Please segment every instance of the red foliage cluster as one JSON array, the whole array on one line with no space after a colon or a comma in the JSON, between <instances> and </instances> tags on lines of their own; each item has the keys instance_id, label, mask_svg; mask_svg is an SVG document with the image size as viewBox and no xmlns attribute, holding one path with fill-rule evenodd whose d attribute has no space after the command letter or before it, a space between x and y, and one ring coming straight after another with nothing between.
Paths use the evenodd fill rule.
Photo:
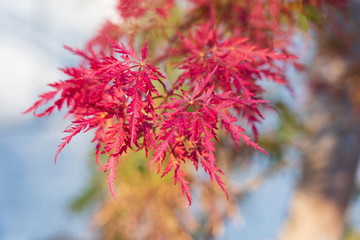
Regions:
<instances>
[{"instance_id":1,"label":"red foliage cluster","mask_svg":"<svg viewBox=\"0 0 360 240\"><path fill-rule=\"evenodd\" d=\"M258 22L250 21L251 35L245 31L245 22L234 22L232 16L218 15L215 7L220 1L192 1L194 5L192 14L206 6L208 19L183 31L178 31L176 39L156 58L158 62L168 58L179 59L177 67L182 73L175 80L167 79L150 60L146 41L138 55L132 47L116 43L125 33L109 21L99 36L89 42L87 50L69 50L83 58L86 64L75 67L61 69L70 79L49 85L56 90L41 95L39 101L26 111L40 117L51 114L55 108L60 110L65 104L68 108L68 114L74 118L71 125L65 130L69 135L63 139L55 158L61 150L76 134L94 129L95 133L97 164L101 153L109 156L108 161L100 168L109 172L109 188L115 199L113 185L119 157L130 149L137 151L144 148L146 155L151 154L150 167L156 164L158 173L162 172L162 177L173 170L175 184L179 182L182 190L191 205L191 195L185 173L181 168L182 164L189 160L198 171L199 164L209 175L211 180L215 180L226 194L225 185L221 178L223 172L217 167L214 153L219 129L224 129L231 137L235 145L241 141L265 153L263 149L246 134L244 129L238 125L238 118L247 120L256 137L256 124L262 117L258 105L267 103L260 95L264 90L257 82L262 79L268 79L285 84L284 68L279 66L276 62L284 62L294 58L285 52L285 45L275 51L269 40L256 33L265 28L274 32L277 27L278 9L283 9L279 1L270 1L266 4L250 1L245 1L232 7L246 12L245 20L254 19L249 16L258 16ZM150 1L120 1L117 7L122 18L140 18L150 9L149 5ZM174 1L166 1L165 8L159 8L156 3L150 8L163 18L168 17L169 11L173 6ZM58 99L40 115L34 112L41 106L53 99ZM229 36L226 28L219 23L219 18L234 30L234 34ZM101 46L99 53L93 51L93 46ZM156 86L164 87L163 95ZM268 22L268 11L272 20Z\"/></svg>"},{"instance_id":2,"label":"red foliage cluster","mask_svg":"<svg viewBox=\"0 0 360 240\"><path fill-rule=\"evenodd\" d=\"M141 17L149 11L154 10L162 17L167 18L169 14L169 10L174 6L174 0L121 0L118 3L117 9L122 17L125 19L131 18L132 17L137 18Z\"/></svg>"}]
</instances>

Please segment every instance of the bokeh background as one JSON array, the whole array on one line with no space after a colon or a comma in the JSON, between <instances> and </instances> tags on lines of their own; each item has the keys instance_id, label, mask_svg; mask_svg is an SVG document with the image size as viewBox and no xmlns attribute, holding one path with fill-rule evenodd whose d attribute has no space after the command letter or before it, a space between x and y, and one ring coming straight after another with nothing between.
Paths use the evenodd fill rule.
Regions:
<instances>
[{"instance_id":1,"label":"bokeh background","mask_svg":"<svg viewBox=\"0 0 360 240\"><path fill-rule=\"evenodd\" d=\"M38 119L30 115L22 115L21 112L25 110L36 100L38 95L48 90L46 84L56 81L64 77L57 68L76 64L78 59L65 50L62 46L82 47L101 26L105 17L111 17L113 5L111 0L95 0L91 1L81 0L17 0L17 1L0 1L0 71L1 75L0 88L0 239L8 240L27 239L96 239L90 224L94 208L81 213L71 212L70 207L74 200L86 187L91 178L92 171L90 165L95 164L92 155L91 135L87 134L77 136L61 153L56 166L53 161L59 142L64 135L62 131L69 123L69 119L63 119L64 113L55 113L50 117ZM290 201L300 174L299 161L295 155L287 167L269 176L256 189L239 202L240 216L234 220L226 222L226 227L220 239L232 239L261 240L276 239L287 217ZM265 157L260 157L244 170L239 170L239 181L245 183L253 177L267 169L270 163ZM301 108L302 102L297 98L292 98L285 88L279 88L269 83L270 94L284 98L291 105ZM348 215L349 223L360 232L360 201L358 197L352 203ZM295 40L300 49L309 49L301 55L305 62L311 57L312 40L298 36ZM269 114L263 127L268 127L277 120L277 116ZM295 84L300 84L304 76L289 71ZM303 88L296 88L298 95L307 94ZM107 176L99 172L105 182Z\"/></svg>"}]
</instances>

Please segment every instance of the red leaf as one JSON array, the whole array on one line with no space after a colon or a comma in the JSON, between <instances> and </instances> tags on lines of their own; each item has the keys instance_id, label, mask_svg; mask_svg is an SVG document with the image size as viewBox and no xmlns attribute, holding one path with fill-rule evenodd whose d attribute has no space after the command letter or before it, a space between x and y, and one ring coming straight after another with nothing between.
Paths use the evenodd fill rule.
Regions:
<instances>
[{"instance_id":1,"label":"red leaf","mask_svg":"<svg viewBox=\"0 0 360 240\"><path fill-rule=\"evenodd\" d=\"M116 155L111 155L109 159L105 165L100 168L99 169L99 170L103 170L104 168L104 172L110 171L109 172L108 179L108 183L110 191L114 199L116 200L116 197L113 188L115 178L116 168L116 167L118 163L118 156Z\"/></svg>"}]
</instances>

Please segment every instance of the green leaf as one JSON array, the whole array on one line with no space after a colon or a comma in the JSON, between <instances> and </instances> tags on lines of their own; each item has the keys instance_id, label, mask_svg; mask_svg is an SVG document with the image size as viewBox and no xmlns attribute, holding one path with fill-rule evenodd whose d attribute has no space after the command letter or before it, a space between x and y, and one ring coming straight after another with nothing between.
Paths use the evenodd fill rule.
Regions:
<instances>
[{"instance_id":1,"label":"green leaf","mask_svg":"<svg viewBox=\"0 0 360 240\"><path fill-rule=\"evenodd\" d=\"M305 32L308 32L308 22L307 18L303 13L299 13L299 28Z\"/></svg>"}]
</instances>

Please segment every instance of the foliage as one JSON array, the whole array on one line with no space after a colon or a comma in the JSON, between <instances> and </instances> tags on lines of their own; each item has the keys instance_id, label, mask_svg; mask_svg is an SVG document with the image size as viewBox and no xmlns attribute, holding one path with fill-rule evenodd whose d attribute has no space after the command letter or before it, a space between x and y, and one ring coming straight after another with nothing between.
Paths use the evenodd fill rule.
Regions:
<instances>
[{"instance_id":1,"label":"foliage","mask_svg":"<svg viewBox=\"0 0 360 240\"><path fill-rule=\"evenodd\" d=\"M344 240L359 240L360 238L360 233L355 230L350 228L350 229L347 230L345 236L344 235Z\"/></svg>"},{"instance_id":2,"label":"foliage","mask_svg":"<svg viewBox=\"0 0 360 240\"><path fill-rule=\"evenodd\" d=\"M70 135L63 138L55 157L55 162L61 150L79 133L93 130L96 147L97 163L101 169L108 173L108 183L110 191L115 199L113 187L119 159L130 150L137 151L144 150L146 156L151 156L149 164L151 169L157 163L157 171L163 177L172 171L175 184L179 184L190 205L192 198L189 184L184 171L185 162L192 163L197 171L200 164L212 181L216 181L222 190L227 194L225 183L222 179L223 171L218 167L215 155L215 148L220 132L224 131L229 135L236 146L242 142L266 154L265 150L256 143L258 136L257 124L263 119L262 112L264 108L269 107L269 102L262 98L262 93L267 91L258 83L263 80L270 80L287 86L286 69L290 64L300 67L291 51L291 38L293 27L298 21L306 28L306 12L302 6L321 7L321 1L293 1L289 3L278 0L211 1L193 0L187 2L187 9L181 8L184 3L172 1L119 0L117 10L123 21L119 23L107 21L97 36L90 40L84 49L66 48L82 58L80 66L61 69L69 78L49 85L55 90L41 95L39 100L25 112L32 112L38 117L49 115L56 109L60 110L66 105L68 113L73 119L71 125L64 131ZM239 120L246 122L254 137L254 141L240 124ZM35 112L43 105L49 104L52 99L51 106L39 114ZM106 162L101 165L100 154L108 155Z\"/></svg>"}]
</instances>

